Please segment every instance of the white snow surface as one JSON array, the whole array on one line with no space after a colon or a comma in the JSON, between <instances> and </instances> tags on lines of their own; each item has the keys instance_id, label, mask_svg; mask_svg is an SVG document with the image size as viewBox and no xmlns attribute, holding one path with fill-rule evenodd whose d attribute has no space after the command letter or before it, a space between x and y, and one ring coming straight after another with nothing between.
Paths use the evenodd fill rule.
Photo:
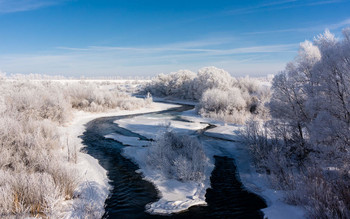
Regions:
<instances>
[{"instance_id":1,"label":"white snow surface","mask_svg":"<svg viewBox=\"0 0 350 219\"><path fill-rule=\"evenodd\" d=\"M110 187L107 176L107 171L99 164L98 160L79 150L85 147L79 137L85 130L85 124L94 119L102 117L126 115L143 113L160 111L175 107L175 105L167 104L153 103L151 107L137 110L113 110L102 113L91 113L80 111L76 111L74 115L74 120L65 126L60 128L62 132L67 134L71 139L75 139L77 142L78 157L76 166L78 171L80 174L78 186L75 193L78 198L66 202L66 206L63 218L85 218L86 211L90 209L96 211L89 214L96 218L101 218L105 212L104 204L109 194Z\"/></svg>"},{"instance_id":2,"label":"white snow surface","mask_svg":"<svg viewBox=\"0 0 350 219\"><path fill-rule=\"evenodd\" d=\"M196 122L191 123L179 121L171 121L172 116L161 116L163 115L157 116L159 115L147 115L139 116L132 118L124 119L115 121L119 126L135 132L146 137L151 139L155 139L158 133L159 133L171 122L171 127L175 132L179 133L188 134L192 134L198 130L205 128L208 124L203 124Z\"/></svg>"}]
</instances>

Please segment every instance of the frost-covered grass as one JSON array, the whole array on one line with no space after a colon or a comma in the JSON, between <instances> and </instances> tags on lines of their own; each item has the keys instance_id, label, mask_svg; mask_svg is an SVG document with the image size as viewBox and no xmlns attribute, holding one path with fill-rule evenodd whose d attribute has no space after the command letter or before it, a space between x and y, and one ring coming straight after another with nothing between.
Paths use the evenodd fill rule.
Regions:
<instances>
[{"instance_id":1,"label":"frost-covered grass","mask_svg":"<svg viewBox=\"0 0 350 219\"><path fill-rule=\"evenodd\" d=\"M61 131L61 126L72 120L72 116L77 109L88 111L103 111L111 109L137 109L149 105L151 100L137 99L111 88L106 89L100 88L93 84L79 83L64 84L47 81L9 81L0 79L0 205L0 218L15 217L47 217L58 218L63 217L63 212L67 211L65 201L84 197L76 192L77 186L84 176L75 165L78 161L76 141L67 138L66 134ZM93 208L89 212L95 212Z\"/></svg>"},{"instance_id":2,"label":"frost-covered grass","mask_svg":"<svg viewBox=\"0 0 350 219\"><path fill-rule=\"evenodd\" d=\"M269 98L270 94L269 87L263 85L257 80L248 77L244 78L235 78L231 76L225 70L212 67L206 67L199 70L197 74L187 70L182 70L165 75L163 74L156 76L143 90L143 92L149 92L154 96L197 101L197 112L202 116L221 120L223 121L243 124L249 118L254 115L267 116L268 112L264 105Z\"/></svg>"},{"instance_id":3,"label":"frost-covered grass","mask_svg":"<svg viewBox=\"0 0 350 219\"><path fill-rule=\"evenodd\" d=\"M97 86L93 84L85 82L80 82L78 86L75 84L67 84L65 88L65 92L69 99L71 106L76 109L92 112L99 112L104 111L107 109L113 109L118 108L122 110L127 110L140 108L147 105L153 101L151 99L147 99L144 101L135 97L132 97L128 94L120 91L118 87L113 89L106 89L101 86Z\"/></svg>"},{"instance_id":4,"label":"frost-covered grass","mask_svg":"<svg viewBox=\"0 0 350 219\"><path fill-rule=\"evenodd\" d=\"M148 151L147 163L150 167L155 169L163 175L168 178L172 178L181 181L196 181L201 182L205 176L205 167L208 161L201 144L196 138L181 134L179 134L169 130L158 136L155 142L151 144L151 145Z\"/></svg>"}]
</instances>

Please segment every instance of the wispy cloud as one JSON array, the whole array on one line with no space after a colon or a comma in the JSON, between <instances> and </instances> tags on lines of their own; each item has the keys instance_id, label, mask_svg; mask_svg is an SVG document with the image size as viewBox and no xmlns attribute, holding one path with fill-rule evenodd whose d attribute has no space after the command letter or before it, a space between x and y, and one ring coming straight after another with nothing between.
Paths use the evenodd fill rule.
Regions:
<instances>
[{"instance_id":1,"label":"wispy cloud","mask_svg":"<svg viewBox=\"0 0 350 219\"><path fill-rule=\"evenodd\" d=\"M272 11L286 9L301 7L313 6L320 5L332 4L344 2L348 1L346 0L325 0L321 1L309 0L287 0L283 1L278 1L269 3L261 4L255 6L243 8L239 8L223 12L226 14L232 15L241 14L247 14L264 11Z\"/></svg>"},{"instance_id":2,"label":"wispy cloud","mask_svg":"<svg viewBox=\"0 0 350 219\"><path fill-rule=\"evenodd\" d=\"M338 29L344 27L348 25L350 25L350 18L349 18L347 19L346 19L337 23L327 25L326 28L330 29L330 30L334 29Z\"/></svg>"},{"instance_id":3,"label":"wispy cloud","mask_svg":"<svg viewBox=\"0 0 350 219\"><path fill-rule=\"evenodd\" d=\"M144 53L142 54L149 53L147 54L156 53L186 52L190 53L203 53L207 55L219 55L242 54L266 53L289 52L294 52L298 45L299 44L285 44L271 45L257 46L247 47L229 48L223 49L211 48L213 49L205 48L192 48L193 46L187 42L182 44L173 44L165 45L157 47L118 47L90 46L85 48L63 47L56 47L59 49L80 52L127 52Z\"/></svg>"},{"instance_id":4,"label":"wispy cloud","mask_svg":"<svg viewBox=\"0 0 350 219\"><path fill-rule=\"evenodd\" d=\"M11 13L25 11L35 10L41 8L59 4L67 0L0 0L0 13Z\"/></svg>"},{"instance_id":5,"label":"wispy cloud","mask_svg":"<svg viewBox=\"0 0 350 219\"><path fill-rule=\"evenodd\" d=\"M350 18L348 18L346 19L336 23L329 24L325 24L307 27L293 28L281 29L275 30L259 31L243 33L241 34L245 35L266 34L273 33L294 32L307 32L324 31L325 29L334 30L345 27L345 26L350 25Z\"/></svg>"},{"instance_id":6,"label":"wispy cloud","mask_svg":"<svg viewBox=\"0 0 350 219\"><path fill-rule=\"evenodd\" d=\"M261 4L254 6L243 8L239 8L231 10L224 12L227 14L245 14L252 13L257 11L269 9L269 8L283 5L290 4L290 3L298 1L299 0L287 0L283 1L271 2L269 3Z\"/></svg>"},{"instance_id":7,"label":"wispy cloud","mask_svg":"<svg viewBox=\"0 0 350 219\"><path fill-rule=\"evenodd\" d=\"M298 44L283 44L239 47L235 47L230 40L219 42L221 40L209 39L207 40L189 41L174 43L152 47L119 47L91 46L83 48L65 47L59 47L56 51L46 54L24 54L0 55L0 68L9 73L42 73L46 74L85 75L154 75L165 71L165 73L182 69L189 69L195 71L200 67L213 65L224 69L236 75L242 76L247 74L254 75L273 73L283 69L284 63L297 52Z\"/></svg>"},{"instance_id":8,"label":"wispy cloud","mask_svg":"<svg viewBox=\"0 0 350 219\"><path fill-rule=\"evenodd\" d=\"M8 73L37 73L53 75L76 76L97 76L95 75L104 76L153 76L160 73L167 73L183 69L187 69L195 71L204 66L216 66L229 71L232 75L239 76L251 75L252 76L262 76L267 74L276 73L284 68L286 60L272 60L268 57L262 56L251 56L240 59L235 59L231 57L215 59L203 60L197 57L182 57L183 61L176 56L136 57L132 60L122 56L109 56L87 53L89 54L74 54L52 55L24 55L0 56L0 65L2 70Z\"/></svg>"}]
</instances>

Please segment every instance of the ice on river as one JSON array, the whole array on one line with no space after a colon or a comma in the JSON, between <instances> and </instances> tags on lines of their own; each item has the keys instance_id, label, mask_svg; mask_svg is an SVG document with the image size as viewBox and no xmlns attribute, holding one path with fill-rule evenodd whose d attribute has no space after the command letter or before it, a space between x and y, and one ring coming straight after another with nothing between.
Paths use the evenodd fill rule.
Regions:
<instances>
[{"instance_id":1,"label":"ice on river","mask_svg":"<svg viewBox=\"0 0 350 219\"><path fill-rule=\"evenodd\" d=\"M121 143L124 145L133 146L138 146L140 147L145 146L149 144L149 141L146 141L142 140L138 137L134 137L121 135L116 133L113 133L103 136L108 139L112 139Z\"/></svg>"}]
</instances>

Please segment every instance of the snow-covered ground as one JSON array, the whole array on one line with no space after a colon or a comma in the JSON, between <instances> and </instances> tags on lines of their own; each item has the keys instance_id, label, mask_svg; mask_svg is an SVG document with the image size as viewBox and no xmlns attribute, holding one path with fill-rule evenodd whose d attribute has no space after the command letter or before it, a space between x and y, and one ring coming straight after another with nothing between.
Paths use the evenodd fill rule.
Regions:
<instances>
[{"instance_id":1,"label":"snow-covered ground","mask_svg":"<svg viewBox=\"0 0 350 219\"><path fill-rule=\"evenodd\" d=\"M110 185L108 184L107 171L101 167L96 159L87 154L82 152L78 152L77 157L78 157L76 166L78 171L80 174L78 187L75 193L77 198L70 201L66 201L66 206L67 206L64 218L83 218L83 216L87 210L95 211L88 214L101 218L104 213L104 204L109 194ZM102 117L126 115L160 111L175 107L177 105L158 103L153 103L151 107L137 110L128 111L124 110L112 111L101 113L91 113L80 111L76 111L74 114L74 120L65 126L60 128L62 132L67 134L70 139L75 139L76 141L78 151L84 147L79 136L82 135L85 130L85 124L94 119Z\"/></svg>"},{"instance_id":2,"label":"snow-covered ground","mask_svg":"<svg viewBox=\"0 0 350 219\"><path fill-rule=\"evenodd\" d=\"M187 182L187 183L165 178L149 168L145 161L147 154L148 147L139 147L144 143L130 142L133 141L139 141L139 139L125 139L124 137L114 135L114 139L126 145L132 145L124 149L124 155L138 164L145 180L152 182L160 192L161 198L158 202L152 203L146 208L149 213L166 214L178 212L185 210L194 205L201 205L206 204L205 199L206 188L210 187L210 176L214 166L213 156L215 155L231 157L235 159L240 178L244 186L249 190L261 196L266 200L268 207L262 210L267 218L304 218L304 210L294 206L288 205L283 202L283 191L276 191L269 189L268 182L264 176L256 172L251 162L248 150L242 142L240 135L243 126L229 124L198 116L193 109L182 113L182 118L193 122L190 123L181 121L171 121L171 127L174 131L184 133L189 135L200 129L206 128L208 122L218 126L205 132L204 135L216 138L212 141L202 141L206 155L210 158L210 163L206 171L206 180L202 183ZM148 138L155 139L158 133L165 129L165 125L169 123L172 116L161 116L152 114L119 120L115 121L118 125Z\"/></svg>"}]
</instances>

